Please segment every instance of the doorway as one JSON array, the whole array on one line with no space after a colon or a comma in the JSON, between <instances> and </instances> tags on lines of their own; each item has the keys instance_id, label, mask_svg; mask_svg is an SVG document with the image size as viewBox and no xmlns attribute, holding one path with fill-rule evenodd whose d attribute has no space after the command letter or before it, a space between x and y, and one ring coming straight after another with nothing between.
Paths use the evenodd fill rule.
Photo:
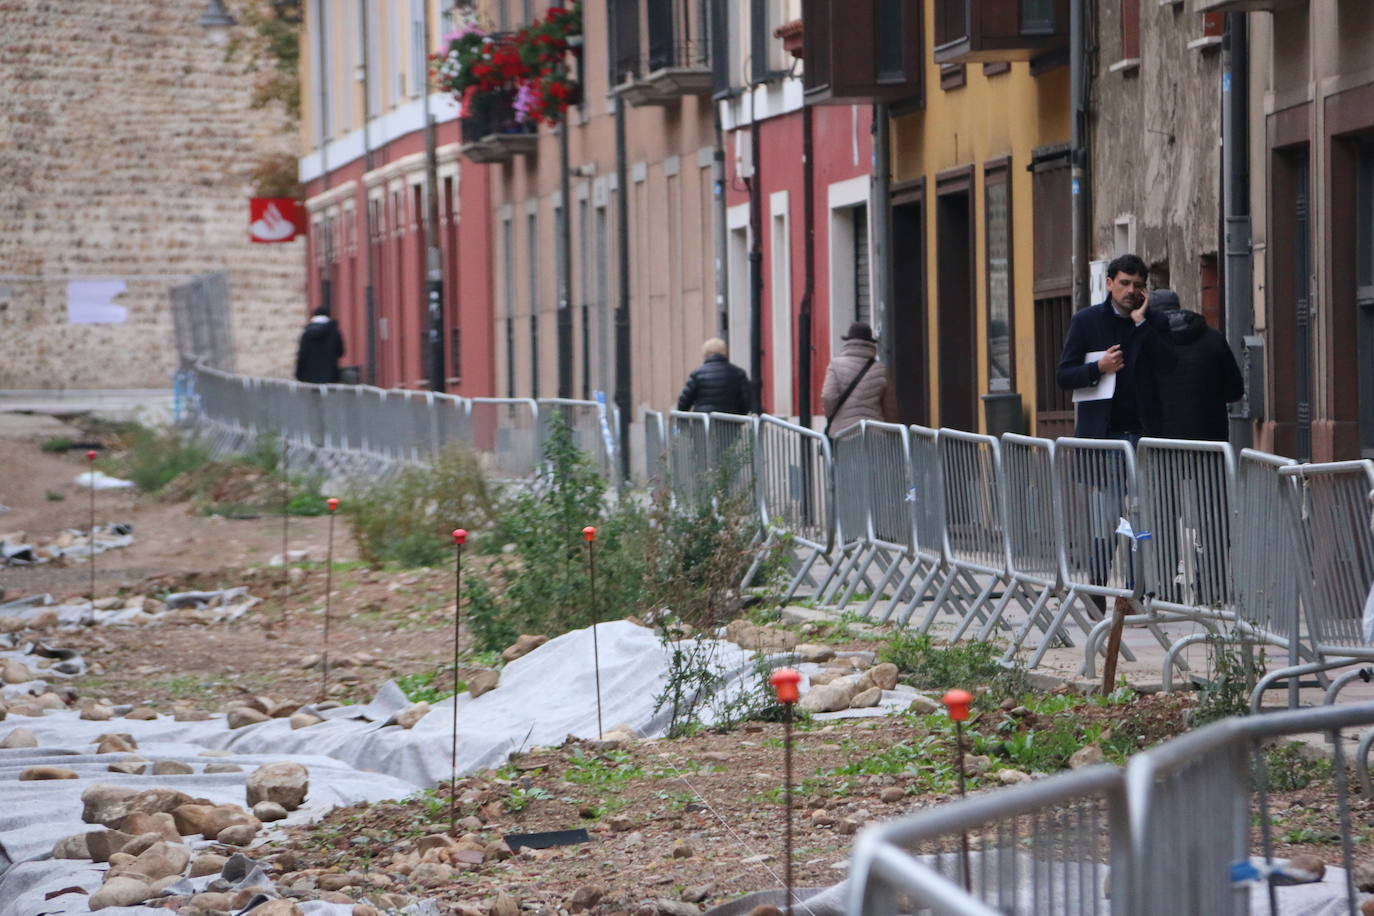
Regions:
<instances>
[{"instance_id":1,"label":"doorway","mask_svg":"<svg viewBox=\"0 0 1374 916\"><path fill-rule=\"evenodd\" d=\"M890 249L893 305L890 314L892 342L893 379L900 421L905 424L928 425L929 419L924 282L925 265L924 238L924 206L918 190L915 195L894 195L891 220L892 244Z\"/></svg>"},{"instance_id":2,"label":"doorway","mask_svg":"<svg viewBox=\"0 0 1374 916\"><path fill-rule=\"evenodd\" d=\"M938 264L937 293L939 395L938 400L938 421L941 426L968 431L977 431L977 376L978 356L975 341L975 295L972 190L967 178L938 190L936 220Z\"/></svg>"}]
</instances>

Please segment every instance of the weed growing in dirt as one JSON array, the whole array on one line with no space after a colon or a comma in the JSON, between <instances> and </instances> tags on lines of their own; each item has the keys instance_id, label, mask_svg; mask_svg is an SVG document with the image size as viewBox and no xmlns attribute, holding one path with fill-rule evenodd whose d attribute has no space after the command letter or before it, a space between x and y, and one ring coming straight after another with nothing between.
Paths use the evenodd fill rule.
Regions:
<instances>
[{"instance_id":1,"label":"weed growing in dirt","mask_svg":"<svg viewBox=\"0 0 1374 916\"><path fill-rule=\"evenodd\" d=\"M475 531L489 526L500 505L498 494L485 475L475 452L455 445L438 454L429 468L403 470L394 476L363 489L344 503L342 508L363 558L373 564L392 562L406 567L439 565L451 561L453 550L450 533L457 524Z\"/></svg>"},{"instance_id":2,"label":"weed growing in dirt","mask_svg":"<svg viewBox=\"0 0 1374 916\"><path fill-rule=\"evenodd\" d=\"M76 441L68 437L53 437L44 440L40 444L40 449L45 452L52 453L64 453L74 447Z\"/></svg>"},{"instance_id":3,"label":"weed growing in dirt","mask_svg":"<svg viewBox=\"0 0 1374 916\"><path fill-rule=\"evenodd\" d=\"M444 671L438 669L426 672L417 672L395 677L395 683L412 703L421 702L436 703L466 689L466 684L459 681L454 689L447 689L436 683Z\"/></svg>"},{"instance_id":4,"label":"weed growing in dirt","mask_svg":"<svg viewBox=\"0 0 1374 916\"><path fill-rule=\"evenodd\" d=\"M1003 667L998 661L998 648L991 643L971 642L936 647L931 636L899 632L892 635L879 650L879 660L896 664L905 683L919 690L941 691L957 687L970 690L980 687L988 688L977 696L977 707L988 708L1009 697L1018 697L1029 689L1024 669Z\"/></svg>"},{"instance_id":5,"label":"weed growing in dirt","mask_svg":"<svg viewBox=\"0 0 1374 916\"><path fill-rule=\"evenodd\" d=\"M644 770L631 762L631 755L623 751L611 750L599 757L587 757L578 752L573 754L569 760L569 768L564 776L567 781L579 785L590 786L605 791L616 791L625 784L645 777Z\"/></svg>"},{"instance_id":6,"label":"weed growing in dirt","mask_svg":"<svg viewBox=\"0 0 1374 916\"><path fill-rule=\"evenodd\" d=\"M1270 747L1265 751L1263 764L1270 791L1289 792L1307 788L1315 783L1329 781L1332 776L1332 765L1329 759L1308 756L1299 742L1284 742Z\"/></svg>"},{"instance_id":7,"label":"weed growing in dirt","mask_svg":"<svg viewBox=\"0 0 1374 916\"><path fill-rule=\"evenodd\" d=\"M134 427L127 431L125 449L114 456L103 459L101 463L115 476L130 480L140 489L146 492L158 492L181 475L200 468L210 461L208 450L194 438L185 437L173 430L156 430L143 427Z\"/></svg>"},{"instance_id":8,"label":"weed growing in dirt","mask_svg":"<svg viewBox=\"0 0 1374 916\"><path fill-rule=\"evenodd\" d=\"M1207 637L1208 665L1211 676L1199 689L1197 707L1193 714L1192 724L1200 725L1231 716L1249 715L1249 697L1255 686L1265 673L1263 650L1256 647L1235 645L1226 634L1211 634Z\"/></svg>"},{"instance_id":9,"label":"weed growing in dirt","mask_svg":"<svg viewBox=\"0 0 1374 916\"><path fill-rule=\"evenodd\" d=\"M49 489L45 491L45 496L46 500L55 502L56 501L64 501L67 497L60 492Z\"/></svg>"},{"instance_id":10,"label":"weed growing in dirt","mask_svg":"<svg viewBox=\"0 0 1374 916\"><path fill-rule=\"evenodd\" d=\"M655 698L655 714L667 710L669 714L668 736L673 737L689 736L707 727L720 731L729 731L747 721L781 721L786 714L786 708L778 703L769 679L773 670L786 662L760 659L733 689L727 689L730 674L719 660L720 644L713 640L667 640L672 650L664 688ZM807 713L796 711L796 720L809 721Z\"/></svg>"}]
</instances>

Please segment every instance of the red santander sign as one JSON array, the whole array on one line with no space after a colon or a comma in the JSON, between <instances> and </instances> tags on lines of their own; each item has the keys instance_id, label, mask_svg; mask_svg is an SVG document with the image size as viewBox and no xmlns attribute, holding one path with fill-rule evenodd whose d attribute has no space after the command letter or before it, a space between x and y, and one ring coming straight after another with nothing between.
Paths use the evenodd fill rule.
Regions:
<instances>
[{"instance_id":1,"label":"red santander sign","mask_svg":"<svg viewBox=\"0 0 1374 916\"><path fill-rule=\"evenodd\" d=\"M250 198L250 240L255 243L281 243L293 241L299 233L300 203L290 198Z\"/></svg>"}]
</instances>

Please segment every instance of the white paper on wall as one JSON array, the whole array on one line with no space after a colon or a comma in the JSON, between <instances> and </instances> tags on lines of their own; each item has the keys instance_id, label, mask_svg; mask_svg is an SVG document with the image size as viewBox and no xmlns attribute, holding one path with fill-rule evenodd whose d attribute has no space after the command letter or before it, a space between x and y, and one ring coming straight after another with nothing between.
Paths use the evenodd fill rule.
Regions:
<instances>
[{"instance_id":1,"label":"white paper on wall","mask_svg":"<svg viewBox=\"0 0 1374 916\"><path fill-rule=\"evenodd\" d=\"M128 315L127 307L116 304L115 299L126 292L126 282L116 279L72 281L68 282L68 315L70 324L121 324L126 322Z\"/></svg>"}]
</instances>

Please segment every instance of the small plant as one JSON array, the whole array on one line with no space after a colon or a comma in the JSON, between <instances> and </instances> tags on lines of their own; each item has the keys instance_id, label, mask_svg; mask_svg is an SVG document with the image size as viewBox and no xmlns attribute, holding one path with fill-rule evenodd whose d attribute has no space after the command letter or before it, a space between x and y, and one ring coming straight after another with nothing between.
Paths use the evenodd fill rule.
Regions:
<instances>
[{"instance_id":1,"label":"small plant","mask_svg":"<svg viewBox=\"0 0 1374 916\"><path fill-rule=\"evenodd\" d=\"M49 489L45 491L45 497L47 501L57 502L58 501L63 501L67 498L63 493Z\"/></svg>"},{"instance_id":2,"label":"small plant","mask_svg":"<svg viewBox=\"0 0 1374 916\"><path fill-rule=\"evenodd\" d=\"M74 447L75 441L68 437L53 437L46 439L40 443L40 449L45 452L52 453L64 453Z\"/></svg>"},{"instance_id":3,"label":"small plant","mask_svg":"<svg viewBox=\"0 0 1374 916\"><path fill-rule=\"evenodd\" d=\"M522 786L517 786L512 788L511 792L503 802L503 804L507 811L514 813L522 811L534 801L551 799L552 795L547 790L540 787L527 788Z\"/></svg>"},{"instance_id":4,"label":"small plant","mask_svg":"<svg viewBox=\"0 0 1374 916\"><path fill-rule=\"evenodd\" d=\"M110 467L115 476L130 480L140 489L146 492L158 492L184 473L200 468L210 460L207 449L193 438L185 438L171 430L158 431L136 426L129 434L128 448L120 454L103 462Z\"/></svg>"},{"instance_id":5,"label":"small plant","mask_svg":"<svg viewBox=\"0 0 1374 916\"><path fill-rule=\"evenodd\" d=\"M1228 717L1249 715L1249 696L1265 671L1263 650L1256 647L1239 645L1231 641L1226 634L1212 633L1207 636L1208 666L1211 677L1201 685L1198 695L1198 704L1193 715L1193 724L1200 725Z\"/></svg>"},{"instance_id":6,"label":"small plant","mask_svg":"<svg viewBox=\"0 0 1374 916\"><path fill-rule=\"evenodd\" d=\"M718 658L719 642L705 640L668 640L664 643L673 646L664 688L655 698L655 714L667 709L669 716L669 737L690 737L706 727L719 731L728 731L747 721L782 721L787 709L778 703L769 678L775 666L763 658L756 662L750 675L731 688L728 673ZM803 722L810 720L806 712L794 711L797 720Z\"/></svg>"},{"instance_id":7,"label":"small plant","mask_svg":"<svg viewBox=\"0 0 1374 916\"><path fill-rule=\"evenodd\" d=\"M937 647L930 636L897 632L879 650L879 660L897 665L905 682L919 690L939 691L957 687L968 689L987 687L977 698L978 708L989 708L1004 699L1018 697L1027 691L1028 683L1024 669L1003 667L997 660L997 647L987 642L971 642Z\"/></svg>"},{"instance_id":8,"label":"small plant","mask_svg":"<svg viewBox=\"0 0 1374 916\"><path fill-rule=\"evenodd\" d=\"M448 669L437 669L430 671L397 676L394 681L411 702L421 702L436 703L466 689L466 685L459 680L454 689L447 689L437 683L441 675L445 674Z\"/></svg>"},{"instance_id":9,"label":"small plant","mask_svg":"<svg viewBox=\"0 0 1374 916\"><path fill-rule=\"evenodd\" d=\"M1281 792L1294 791L1307 788L1314 783L1328 781L1332 776L1332 764L1328 759L1311 757L1304 753L1302 744L1296 742L1283 742L1267 749L1264 755L1264 768L1270 790Z\"/></svg>"},{"instance_id":10,"label":"small plant","mask_svg":"<svg viewBox=\"0 0 1374 916\"><path fill-rule=\"evenodd\" d=\"M600 757L586 757L576 752L569 761L569 768L564 777L568 782L580 785L594 786L605 791L618 792L623 785L645 777L644 769L631 762L630 754L623 751L610 751Z\"/></svg>"}]
</instances>

